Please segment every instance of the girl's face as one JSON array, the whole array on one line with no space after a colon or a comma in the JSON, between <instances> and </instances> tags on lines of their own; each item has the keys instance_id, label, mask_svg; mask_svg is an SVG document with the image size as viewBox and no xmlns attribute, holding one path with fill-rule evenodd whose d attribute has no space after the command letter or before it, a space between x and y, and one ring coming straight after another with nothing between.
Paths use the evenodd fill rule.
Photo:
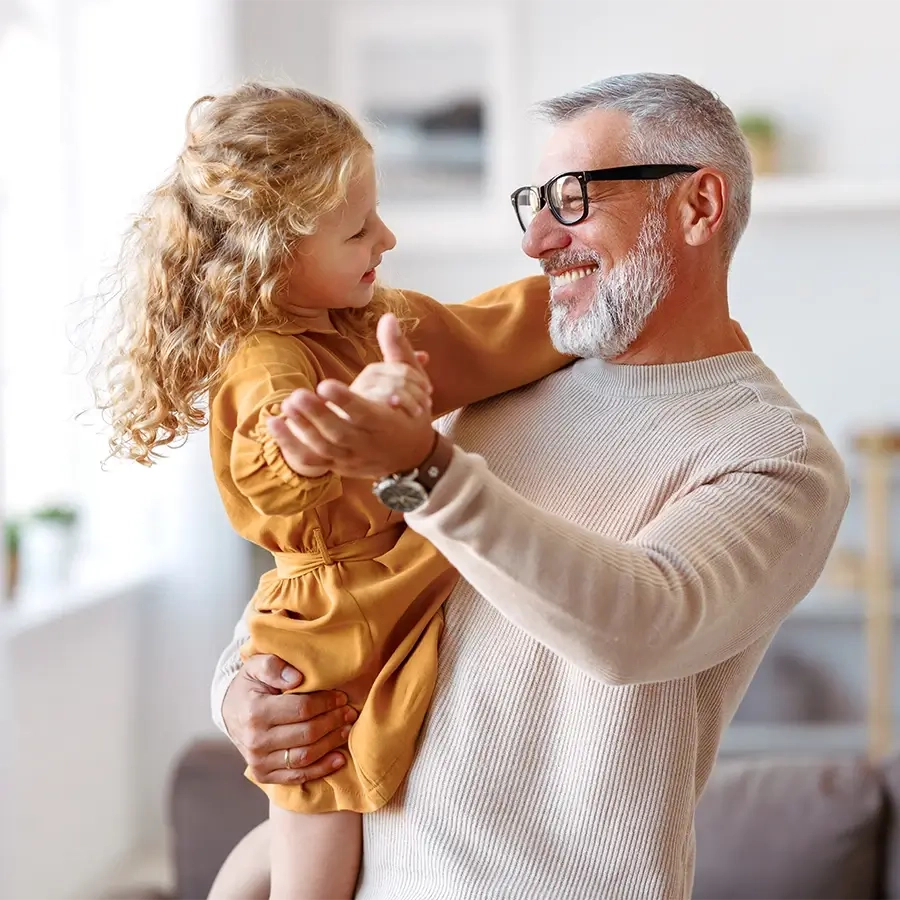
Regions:
<instances>
[{"instance_id":1,"label":"girl's face","mask_svg":"<svg viewBox=\"0 0 900 900\"><path fill-rule=\"evenodd\" d=\"M302 239L294 256L294 263L289 275L289 305L294 308L309 309L363 308L372 300L376 270L384 253L396 245L396 238L378 216L376 205L377 192L374 166L371 158L367 158L349 187L346 200L335 210L319 218L315 234Z\"/></svg>"}]
</instances>

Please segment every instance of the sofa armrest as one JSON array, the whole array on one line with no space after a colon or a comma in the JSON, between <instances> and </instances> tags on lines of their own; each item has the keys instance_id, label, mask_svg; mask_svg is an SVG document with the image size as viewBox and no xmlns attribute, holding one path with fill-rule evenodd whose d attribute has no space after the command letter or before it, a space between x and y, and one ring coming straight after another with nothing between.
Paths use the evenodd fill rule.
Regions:
<instances>
[{"instance_id":1,"label":"sofa armrest","mask_svg":"<svg viewBox=\"0 0 900 900\"><path fill-rule=\"evenodd\" d=\"M153 887L133 887L103 895L102 900L177 900L171 894Z\"/></svg>"},{"instance_id":2,"label":"sofa armrest","mask_svg":"<svg viewBox=\"0 0 900 900\"><path fill-rule=\"evenodd\" d=\"M880 770L861 759L826 760L762 758L719 762L698 805L696 820L697 852L693 900L807 900L862 900L881 896L887 820L887 803Z\"/></svg>"},{"instance_id":3,"label":"sofa armrest","mask_svg":"<svg viewBox=\"0 0 900 900\"><path fill-rule=\"evenodd\" d=\"M174 896L188 900L206 897L217 873L228 854L243 836L268 816L268 802L264 793L244 776L244 761L236 749L227 740L215 738L195 742L185 752L177 763L171 786L170 811L176 888Z\"/></svg>"},{"instance_id":4,"label":"sofa armrest","mask_svg":"<svg viewBox=\"0 0 900 900\"><path fill-rule=\"evenodd\" d=\"M130 888L126 891L117 891L113 894L103 894L103 900L176 900L176 898L155 888L140 888Z\"/></svg>"}]
</instances>

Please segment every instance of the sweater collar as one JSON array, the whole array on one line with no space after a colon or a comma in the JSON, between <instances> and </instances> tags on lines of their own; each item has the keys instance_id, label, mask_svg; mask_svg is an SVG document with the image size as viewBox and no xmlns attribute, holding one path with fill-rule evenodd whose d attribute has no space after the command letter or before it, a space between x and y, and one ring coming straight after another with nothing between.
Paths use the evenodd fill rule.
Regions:
<instances>
[{"instance_id":1,"label":"sweater collar","mask_svg":"<svg viewBox=\"0 0 900 900\"><path fill-rule=\"evenodd\" d=\"M585 359L577 361L574 366L576 373L604 393L623 396L654 396L696 393L735 383L771 378L771 372L754 352L742 351L683 363L655 365L639 365L617 364L598 359Z\"/></svg>"}]
</instances>

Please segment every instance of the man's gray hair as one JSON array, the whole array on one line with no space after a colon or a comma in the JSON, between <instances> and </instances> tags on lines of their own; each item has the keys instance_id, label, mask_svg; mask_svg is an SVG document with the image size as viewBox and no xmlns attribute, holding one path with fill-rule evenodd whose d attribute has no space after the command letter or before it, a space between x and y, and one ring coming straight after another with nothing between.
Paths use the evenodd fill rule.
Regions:
<instances>
[{"instance_id":1,"label":"man's gray hair","mask_svg":"<svg viewBox=\"0 0 900 900\"><path fill-rule=\"evenodd\" d=\"M537 105L537 112L552 123L567 121L594 109L610 109L622 111L630 117L632 126L627 152L632 163L684 163L717 168L725 174L729 192L723 225L723 240L727 263L731 259L749 220L753 177L751 159L747 143L730 109L710 91L683 76L671 74L638 73L609 77ZM684 176L673 176L655 183L655 197L666 199Z\"/></svg>"}]
</instances>

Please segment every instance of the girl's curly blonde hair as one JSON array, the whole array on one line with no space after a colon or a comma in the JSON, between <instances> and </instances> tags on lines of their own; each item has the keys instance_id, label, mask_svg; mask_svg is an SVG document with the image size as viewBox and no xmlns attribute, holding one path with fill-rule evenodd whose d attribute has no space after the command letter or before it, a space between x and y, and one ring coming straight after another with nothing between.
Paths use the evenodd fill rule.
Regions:
<instances>
[{"instance_id":1,"label":"girl's curly blonde hair","mask_svg":"<svg viewBox=\"0 0 900 900\"><path fill-rule=\"evenodd\" d=\"M206 424L205 400L238 345L255 330L286 325L287 317L275 302L286 286L288 268L298 241L314 232L319 217L339 206L361 162L373 151L357 122L339 105L300 89L247 83L228 93L197 99L188 112L186 144L171 172L151 194L127 234L116 272L116 287L106 299L114 303L115 321L92 371L97 405L111 428L110 454L151 466L159 450ZM350 336L368 339L379 316L388 309L402 314L403 295L378 285L372 302L363 310L341 310L334 318L336 327Z\"/></svg>"}]
</instances>

